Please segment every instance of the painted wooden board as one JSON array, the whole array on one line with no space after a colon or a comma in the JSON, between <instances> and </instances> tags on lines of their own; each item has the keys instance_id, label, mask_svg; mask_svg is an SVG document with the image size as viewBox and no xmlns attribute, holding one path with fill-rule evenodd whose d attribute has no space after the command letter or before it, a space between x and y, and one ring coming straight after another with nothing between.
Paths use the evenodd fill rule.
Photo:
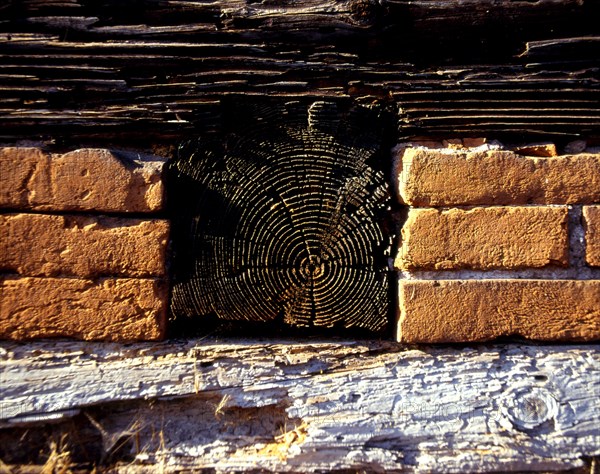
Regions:
<instances>
[{"instance_id":1,"label":"painted wooden board","mask_svg":"<svg viewBox=\"0 0 600 474\"><path fill-rule=\"evenodd\" d=\"M38 449L33 436L75 428L79 437L87 438L90 451L95 440L99 458L94 463L110 462L124 472L160 467L168 470L210 468L218 472L264 470L306 472L345 470L427 472L564 470L583 466L589 459L600 455L600 346L516 345L485 345L474 347L407 348L390 342L344 342L240 340L191 340L149 344L114 344L63 342L43 342L32 344L2 343L0 352L1 398L0 460L28 447Z\"/></svg>"}]
</instances>

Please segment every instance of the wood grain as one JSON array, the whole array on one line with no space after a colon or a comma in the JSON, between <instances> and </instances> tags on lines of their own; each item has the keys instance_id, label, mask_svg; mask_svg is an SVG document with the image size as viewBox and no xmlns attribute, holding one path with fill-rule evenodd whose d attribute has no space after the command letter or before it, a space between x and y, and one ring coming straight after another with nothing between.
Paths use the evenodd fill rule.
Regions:
<instances>
[{"instance_id":1,"label":"wood grain","mask_svg":"<svg viewBox=\"0 0 600 474\"><path fill-rule=\"evenodd\" d=\"M322 0L248 2L137 1L134 14L113 1L98 3L85 0L66 2L10 1L0 10L4 20L0 26L0 140L11 142L21 139L46 141L49 145L68 148L71 143L124 142L131 146L148 146L148 140L172 144L199 130L206 132L220 128L223 111L240 96L253 96L259 101L269 98L324 98L383 103L398 112L399 138L421 135L512 135L551 134L557 137L598 136L599 124L598 48L600 4L593 0L486 1Z\"/></svg>"},{"instance_id":2,"label":"wood grain","mask_svg":"<svg viewBox=\"0 0 600 474\"><path fill-rule=\"evenodd\" d=\"M173 276L172 311L175 317L214 314L220 319L262 322L278 321L284 325L300 327L352 327L381 332L388 324L388 276L386 251L389 257L390 237L386 235L383 218L389 207L389 189L379 156L384 126L378 109L356 107L342 112L335 103L316 101L307 108L303 104L290 102L284 107L236 107L230 114L229 135L212 142L201 139L188 142L169 165L170 213L173 220Z\"/></svg>"},{"instance_id":3,"label":"wood grain","mask_svg":"<svg viewBox=\"0 0 600 474\"><path fill-rule=\"evenodd\" d=\"M2 343L0 364L2 411L0 460L18 464L20 457L47 446L49 437L67 434L74 457L84 442L87 452L78 462L105 462L120 465L121 472L162 467L170 472L204 468L222 472L263 470L279 472L311 472L349 469L373 472L468 472L564 470L585 466L586 459L600 455L600 349L596 346L492 345L473 347L408 349L390 342L348 342L231 340L224 344L211 339L148 344L116 344L49 342L32 344Z\"/></svg>"}]
</instances>

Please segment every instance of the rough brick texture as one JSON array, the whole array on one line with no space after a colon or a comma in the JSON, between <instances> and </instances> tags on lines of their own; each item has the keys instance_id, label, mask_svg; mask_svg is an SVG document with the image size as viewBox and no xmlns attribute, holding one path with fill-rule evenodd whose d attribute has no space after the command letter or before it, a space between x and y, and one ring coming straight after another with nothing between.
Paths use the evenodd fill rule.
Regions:
<instances>
[{"instance_id":1,"label":"rough brick texture","mask_svg":"<svg viewBox=\"0 0 600 474\"><path fill-rule=\"evenodd\" d=\"M556 147L554 143L546 142L542 143L530 144L513 148L514 152L520 155L532 156L541 157L554 157L558 155Z\"/></svg>"},{"instance_id":2,"label":"rough brick texture","mask_svg":"<svg viewBox=\"0 0 600 474\"><path fill-rule=\"evenodd\" d=\"M168 288L162 281L149 279L111 279L91 280L60 278L2 277L0 281L0 339L26 339L56 337L71 337L88 340L128 341L137 340L156 340L164 338Z\"/></svg>"},{"instance_id":3,"label":"rough brick texture","mask_svg":"<svg viewBox=\"0 0 600 474\"><path fill-rule=\"evenodd\" d=\"M526 157L507 151L468 152L431 150L409 148L400 152L396 164L396 177L401 198L404 202L413 206L426 207L464 205L543 204L600 203L600 154L589 154L567 155L549 158Z\"/></svg>"},{"instance_id":4,"label":"rough brick texture","mask_svg":"<svg viewBox=\"0 0 600 474\"><path fill-rule=\"evenodd\" d=\"M402 230L402 245L396 261L396 267L402 269L432 269L439 270L469 268L474 269L485 269L535 267L541 267L549 265L568 265L567 207L489 207L485 208L440 210L436 209L411 209Z\"/></svg>"},{"instance_id":5,"label":"rough brick texture","mask_svg":"<svg viewBox=\"0 0 600 474\"><path fill-rule=\"evenodd\" d=\"M47 154L36 148L0 148L0 207L15 209L27 209L53 211L90 210L101 212L152 212L162 209L163 201L163 187L161 176L164 160L155 157L145 158L118 157L113 153L104 149L82 149L63 154Z\"/></svg>"},{"instance_id":6,"label":"rough brick texture","mask_svg":"<svg viewBox=\"0 0 600 474\"><path fill-rule=\"evenodd\" d=\"M600 340L600 280L575 281L569 280L445 280L439 281L400 281L400 319L398 329L398 341L408 343L432 343L486 341L502 336L520 336L536 340L577 341Z\"/></svg>"},{"instance_id":7,"label":"rough brick texture","mask_svg":"<svg viewBox=\"0 0 600 474\"><path fill-rule=\"evenodd\" d=\"M63 275L83 277L112 276L144 277L163 276L165 272L165 261L169 227L168 220L147 220L124 218L52 215L20 214L0 214L0 271L17 273L30 276L56 276Z\"/></svg>"},{"instance_id":8,"label":"rough brick texture","mask_svg":"<svg viewBox=\"0 0 600 474\"><path fill-rule=\"evenodd\" d=\"M600 206L585 206L583 209L583 214L585 222L586 231L585 235L586 245L586 260L589 265L594 266L600 266Z\"/></svg>"}]
</instances>

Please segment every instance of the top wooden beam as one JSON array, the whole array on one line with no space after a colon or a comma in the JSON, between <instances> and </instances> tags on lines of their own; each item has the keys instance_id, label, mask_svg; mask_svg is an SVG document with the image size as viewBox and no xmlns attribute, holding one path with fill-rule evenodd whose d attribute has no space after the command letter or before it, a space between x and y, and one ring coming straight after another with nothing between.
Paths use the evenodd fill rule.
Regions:
<instances>
[{"instance_id":1,"label":"top wooden beam","mask_svg":"<svg viewBox=\"0 0 600 474\"><path fill-rule=\"evenodd\" d=\"M47 139L59 145L67 142L122 141L131 143L158 139L172 143L189 134L218 129L222 108L227 106L227 97L279 98L286 100L323 97L388 103L393 109L397 105L400 136L423 135L523 133L597 136L600 129L598 65L600 3L592 0L540 0L535 2L502 0L376 1L217 1L209 2L140 0L126 10L118 1L96 2L89 1L49 2L33 1L11 2L0 8L0 126L0 141L13 142L19 139Z\"/></svg>"},{"instance_id":2,"label":"top wooden beam","mask_svg":"<svg viewBox=\"0 0 600 474\"><path fill-rule=\"evenodd\" d=\"M46 2L38 1L10 2L0 9L4 18L2 29L7 33L55 33L65 41L82 41L142 38L153 38L171 42L187 39L194 43L261 43L275 40L298 44L330 44L337 38L345 41L337 45L344 49L359 49L372 55L403 57L426 50L437 58L440 52L450 53L451 57L473 58L476 52L487 54L488 49L509 53L518 51L525 41L531 41L594 34L598 32L594 14L600 11L598 3L592 0L540 0L533 2L526 0L441 0L433 1L383 0L365 0L344 1L336 0L269 1L251 2L241 0L204 2L140 0L125 10L119 1L111 0L101 3L83 0L67 2ZM453 45L459 40L478 38L467 51L456 50ZM373 43L361 45L359 40L370 37L383 50L373 49ZM399 39L400 43L385 43L391 39ZM418 56L420 60L427 62L429 58ZM417 44L428 40L427 45Z\"/></svg>"}]
</instances>

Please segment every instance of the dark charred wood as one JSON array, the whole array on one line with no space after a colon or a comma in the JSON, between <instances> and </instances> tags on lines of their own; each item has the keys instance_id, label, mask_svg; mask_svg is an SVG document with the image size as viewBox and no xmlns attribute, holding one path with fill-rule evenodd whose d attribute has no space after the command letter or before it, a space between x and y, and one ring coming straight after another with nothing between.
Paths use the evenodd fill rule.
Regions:
<instances>
[{"instance_id":1,"label":"dark charred wood","mask_svg":"<svg viewBox=\"0 0 600 474\"><path fill-rule=\"evenodd\" d=\"M282 107L264 106L232 107L233 112L226 117L229 135L219 140L200 139L184 146L170 166L169 181L174 248L172 310L175 317L215 314L221 319L260 322L272 321L298 327L354 327L380 332L387 327L388 274L387 263L389 241L382 225L382 217L389 209L388 181L377 162L384 127L378 111L354 107L343 114L335 103L319 101L309 105L291 102Z\"/></svg>"},{"instance_id":2,"label":"dark charred wood","mask_svg":"<svg viewBox=\"0 0 600 474\"><path fill-rule=\"evenodd\" d=\"M0 141L45 140L58 146L89 143L136 144L148 141L172 144L194 133L215 130L227 96L281 97L282 101L310 98L352 99L361 103L381 103L399 111L399 139L419 135L456 135L549 134L568 137L600 135L599 107L600 29L600 2L593 0L528 0L346 1L323 0L246 2L241 0L205 2L154 0L132 1L124 8L122 2L13 0L0 6Z\"/></svg>"},{"instance_id":3,"label":"dark charred wood","mask_svg":"<svg viewBox=\"0 0 600 474\"><path fill-rule=\"evenodd\" d=\"M549 35L557 37L591 34L597 30L594 14L598 12L598 4L592 0L540 0L536 1L484 0L422 0L418 1L398 0L306 0L299 2L275 0L253 1L235 0L207 2L142 0L129 1L126 8L117 0L99 2L80 0L69 2L15 1L4 6L3 15L7 20L5 28L9 32L49 32L83 42L125 39L132 37L169 41L180 40L205 43L276 42L303 44L317 43L336 44L343 49L360 49L371 57L407 55L410 50L422 60L423 43L427 43L436 58L441 50L452 52L451 56L472 58L476 51L487 56L494 51L507 53L507 41L517 51L525 40L547 39ZM454 47L458 42L474 39L467 52Z\"/></svg>"}]
</instances>

